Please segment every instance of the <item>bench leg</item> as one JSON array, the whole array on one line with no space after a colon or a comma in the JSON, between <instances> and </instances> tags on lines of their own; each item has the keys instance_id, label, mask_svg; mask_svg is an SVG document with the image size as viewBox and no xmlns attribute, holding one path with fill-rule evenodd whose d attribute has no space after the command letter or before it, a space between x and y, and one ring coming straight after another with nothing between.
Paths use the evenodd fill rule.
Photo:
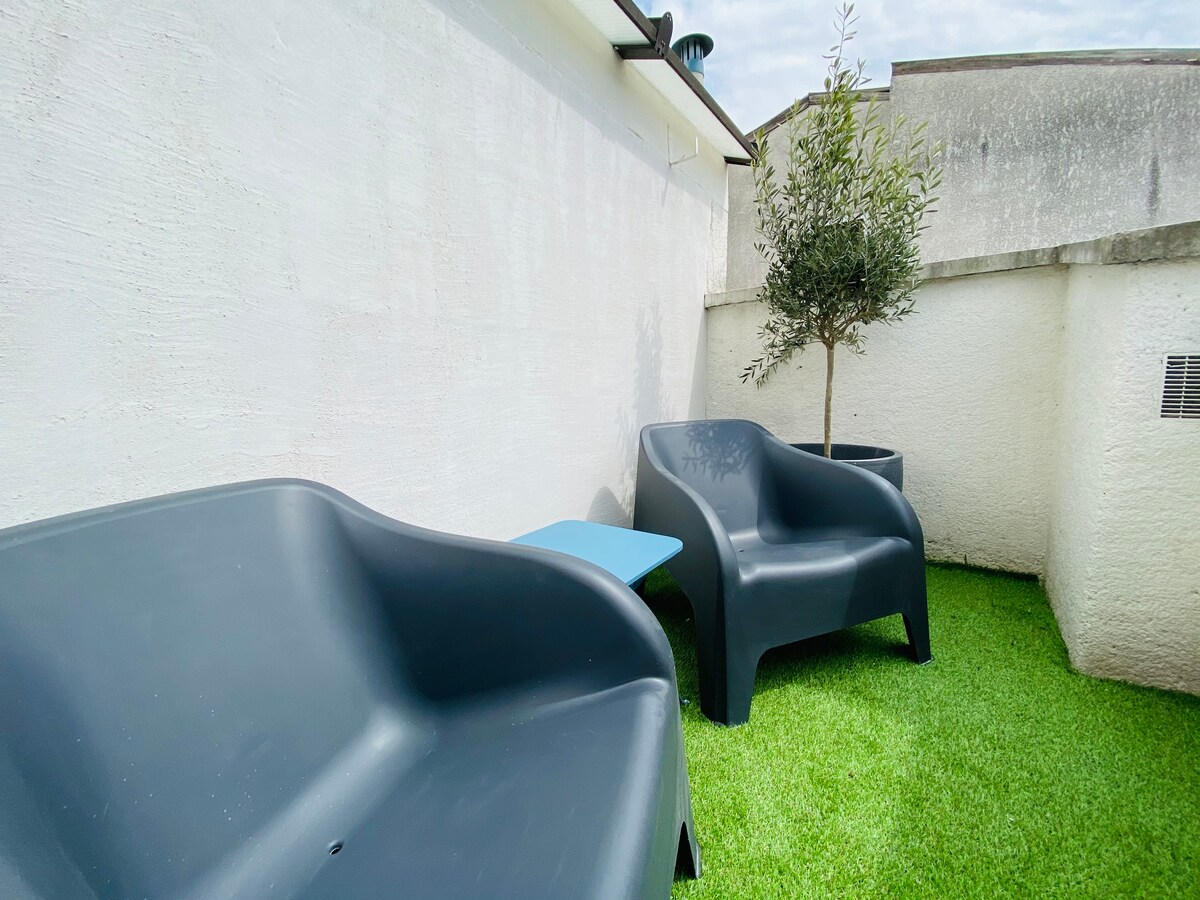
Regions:
<instances>
[{"instance_id":1,"label":"bench leg","mask_svg":"<svg viewBox=\"0 0 1200 900\"><path fill-rule=\"evenodd\" d=\"M689 820L681 824L679 843L676 864L676 875L688 879L698 879L701 874L701 861L699 845L695 838L693 826Z\"/></svg>"}]
</instances>

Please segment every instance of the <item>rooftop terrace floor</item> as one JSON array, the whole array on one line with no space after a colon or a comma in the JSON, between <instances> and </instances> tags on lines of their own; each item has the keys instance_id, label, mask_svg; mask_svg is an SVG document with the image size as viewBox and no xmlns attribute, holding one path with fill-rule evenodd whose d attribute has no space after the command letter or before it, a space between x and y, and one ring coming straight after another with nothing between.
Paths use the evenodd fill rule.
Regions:
<instances>
[{"instance_id":1,"label":"rooftop terrace floor","mask_svg":"<svg viewBox=\"0 0 1200 900\"><path fill-rule=\"evenodd\" d=\"M699 711L690 609L673 581L660 570L652 574L646 593L675 650L689 764L698 836L703 849L704 877L676 883L675 897L944 896L1197 896L1200 879L1200 699L1091 678L1072 672L1045 595L1036 582L988 572L930 566L929 600L935 662L922 668L910 662L899 616L768 652L760 665L750 723L732 731L709 723Z\"/></svg>"}]
</instances>

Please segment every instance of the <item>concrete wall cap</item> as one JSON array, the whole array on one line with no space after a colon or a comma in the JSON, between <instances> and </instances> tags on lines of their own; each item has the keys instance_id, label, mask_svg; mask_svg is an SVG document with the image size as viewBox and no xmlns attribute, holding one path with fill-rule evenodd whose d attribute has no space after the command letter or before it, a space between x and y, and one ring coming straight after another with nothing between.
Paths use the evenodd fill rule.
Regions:
<instances>
[{"instance_id":1,"label":"concrete wall cap","mask_svg":"<svg viewBox=\"0 0 1200 900\"><path fill-rule=\"evenodd\" d=\"M1113 234L1096 239L1042 248L940 261L922 266L918 273L921 282L1047 266L1078 265L1117 265L1167 259L1200 257L1200 220ZM705 298L705 308L757 301L761 285L747 288L707 294Z\"/></svg>"},{"instance_id":2,"label":"concrete wall cap","mask_svg":"<svg viewBox=\"0 0 1200 900\"><path fill-rule=\"evenodd\" d=\"M1176 49L1149 48L1135 49L1086 50L1005 54L918 60L893 62L892 77L898 76L1038 66L1085 65L1200 65L1200 48L1182 48Z\"/></svg>"}]
</instances>

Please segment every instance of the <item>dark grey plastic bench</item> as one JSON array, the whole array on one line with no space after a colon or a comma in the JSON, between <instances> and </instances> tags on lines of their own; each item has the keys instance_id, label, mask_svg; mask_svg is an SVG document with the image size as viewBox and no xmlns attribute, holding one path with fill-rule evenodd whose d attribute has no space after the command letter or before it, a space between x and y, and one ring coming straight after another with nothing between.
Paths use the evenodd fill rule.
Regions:
<instances>
[{"instance_id":1,"label":"dark grey plastic bench","mask_svg":"<svg viewBox=\"0 0 1200 900\"><path fill-rule=\"evenodd\" d=\"M757 664L767 649L900 612L917 662L929 662L930 654L922 531L910 504L895 487L874 473L793 448L754 423L741 420L712 420L646 426L641 434L633 527L682 539L683 551L665 564L691 602L695 617L701 709L711 720L732 725L748 721Z\"/></svg>"},{"instance_id":2,"label":"dark grey plastic bench","mask_svg":"<svg viewBox=\"0 0 1200 900\"><path fill-rule=\"evenodd\" d=\"M392 521L326 487L301 481L262 481L140 501L0 531L0 897L303 898L668 897L677 866L690 875L698 868L672 658L658 623L631 590L589 563L544 550L436 533Z\"/></svg>"}]
</instances>

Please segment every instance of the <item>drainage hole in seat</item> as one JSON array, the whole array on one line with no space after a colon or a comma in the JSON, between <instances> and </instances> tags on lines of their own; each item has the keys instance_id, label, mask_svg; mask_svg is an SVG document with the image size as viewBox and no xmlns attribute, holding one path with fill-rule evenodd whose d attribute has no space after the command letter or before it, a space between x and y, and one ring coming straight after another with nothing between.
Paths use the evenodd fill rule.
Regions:
<instances>
[{"instance_id":1,"label":"drainage hole in seat","mask_svg":"<svg viewBox=\"0 0 1200 900\"><path fill-rule=\"evenodd\" d=\"M329 855L336 855L342 850L343 846L343 841L337 841L332 843L329 847Z\"/></svg>"}]
</instances>

